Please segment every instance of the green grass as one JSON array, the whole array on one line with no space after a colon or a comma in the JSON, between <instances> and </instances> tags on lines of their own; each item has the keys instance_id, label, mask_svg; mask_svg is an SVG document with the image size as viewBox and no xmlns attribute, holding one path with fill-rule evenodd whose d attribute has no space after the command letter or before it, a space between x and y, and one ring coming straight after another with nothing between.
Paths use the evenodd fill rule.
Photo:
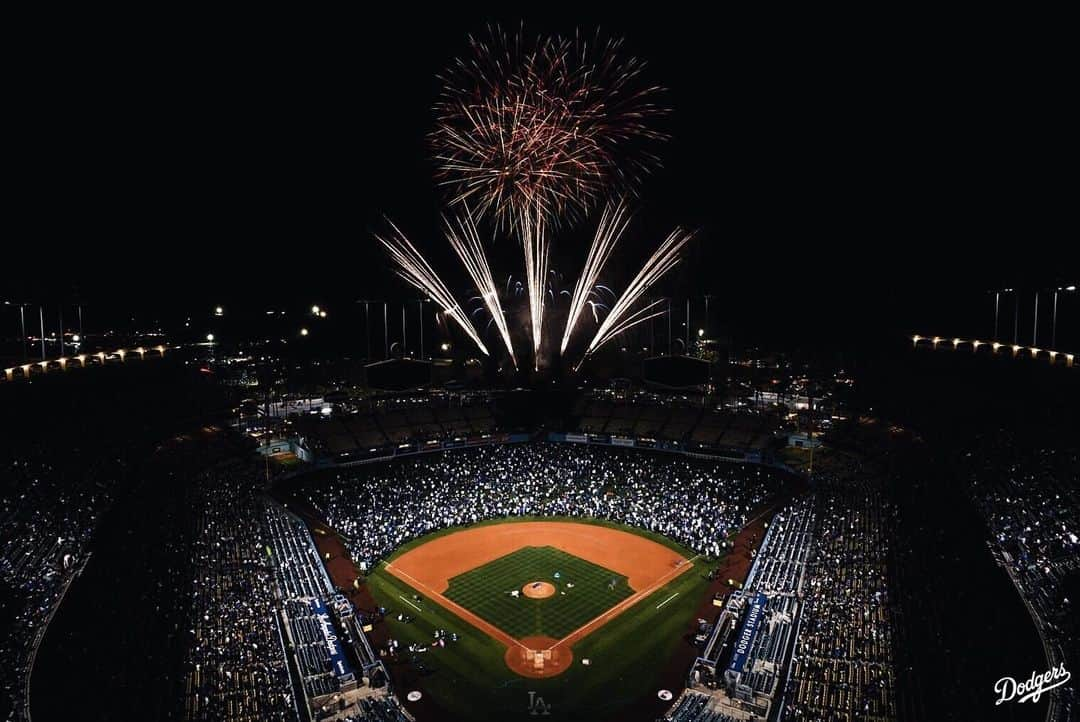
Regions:
<instances>
[{"instance_id":1,"label":"green grass","mask_svg":"<svg viewBox=\"0 0 1080 722\"><path fill-rule=\"evenodd\" d=\"M693 569L679 576L573 646L574 664L563 674L551 679L524 679L505 667L504 646L431 600L423 602L419 612L400 600L418 592L381 567L368 577L369 588L380 605L412 615L416 621L405 625L395 620L393 613L386 618L390 634L405 646L413 642L429 643L436 628L458 633L460 642L420 655L431 674L424 680L422 689L447 711L450 720L536 720L528 712L528 692L534 691L553 707L549 720L616 719L644 695L655 694L661 672L678 648L689 643L684 636L709 585L704 576L717 564L697 558ZM694 555L670 539L610 522L595 522L655 540L689 558ZM408 549L457 528L410 543ZM659 609L655 608L676 593L676 597ZM582 658L590 658L591 666L579 664Z\"/></svg>"},{"instance_id":2,"label":"green grass","mask_svg":"<svg viewBox=\"0 0 1080 722\"><path fill-rule=\"evenodd\" d=\"M550 546L522 548L451 579L445 596L518 639L530 636L544 636L561 639L632 594L626 578L602 567ZM546 581L555 585L556 593L546 599L515 598L508 593L534 581Z\"/></svg>"}]
</instances>

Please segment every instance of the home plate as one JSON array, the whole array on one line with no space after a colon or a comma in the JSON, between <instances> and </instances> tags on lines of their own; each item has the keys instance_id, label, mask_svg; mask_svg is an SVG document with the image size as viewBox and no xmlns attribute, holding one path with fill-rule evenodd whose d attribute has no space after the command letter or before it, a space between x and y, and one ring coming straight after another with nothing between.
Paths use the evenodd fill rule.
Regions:
<instances>
[{"instance_id":1,"label":"home plate","mask_svg":"<svg viewBox=\"0 0 1080 722\"><path fill-rule=\"evenodd\" d=\"M658 691L657 695L660 700L667 701L672 701L673 695L671 691L664 689Z\"/></svg>"}]
</instances>

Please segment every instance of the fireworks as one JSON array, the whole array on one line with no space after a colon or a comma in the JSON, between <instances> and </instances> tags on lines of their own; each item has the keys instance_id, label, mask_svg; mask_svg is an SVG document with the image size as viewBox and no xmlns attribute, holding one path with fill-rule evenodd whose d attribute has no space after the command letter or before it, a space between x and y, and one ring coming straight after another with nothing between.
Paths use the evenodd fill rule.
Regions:
<instances>
[{"instance_id":1,"label":"fireworks","mask_svg":"<svg viewBox=\"0 0 1080 722\"><path fill-rule=\"evenodd\" d=\"M393 232L385 236L376 234L376 238L386 248L397 267L398 275L419 290L428 295L442 308L446 316L454 320L476 344L484 355L490 354L479 337L475 329L469 321L445 284L423 256L408 239L392 222L388 221Z\"/></svg>"},{"instance_id":2,"label":"fireworks","mask_svg":"<svg viewBox=\"0 0 1080 722\"><path fill-rule=\"evenodd\" d=\"M603 213L588 253L582 273L578 278L571 300L570 310L560 349L561 353L565 354L572 332L585 305L589 302L588 295L597 283L597 279L629 221L624 203L620 201L617 205L606 207ZM595 307L592 303L594 319L596 315Z\"/></svg>"},{"instance_id":3,"label":"fireworks","mask_svg":"<svg viewBox=\"0 0 1080 722\"><path fill-rule=\"evenodd\" d=\"M523 246L535 364L539 364L544 314L544 285L548 262L547 229L579 217L612 192L633 193L643 174L659 163L648 146L667 137L648 123L667 110L656 102L661 88L642 84L642 61L620 57L620 40L544 37L527 40L520 33L511 37L493 27L490 41L471 39L472 57L457 60L441 78L444 86L435 108L437 120L431 139L439 183L450 189L450 206L468 204L482 216L491 216L496 226L516 232Z\"/></svg>"},{"instance_id":4,"label":"fireworks","mask_svg":"<svg viewBox=\"0 0 1080 722\"><path fill-rule=\"evenodd\" d=\"M490 313L493 322L498 329L516 369L517 363L506 320L493 278L490 266L471 215L466 208L464 213L456 217L453 223L444 216L444 222L447 239L465 267L476 288L481 300Z\"/></svg>"},{"instance_id":5,"label":"fireworks","mask_svg":"<svg viewBox=\"0 0 1080 722\"><path fill-rule=\"evenodd\" d=\"M481 215L491 216L499 227L517 229L523 226L555 225L578 218L612 192L632 193L644 174L659 163L649 146L667 137L650 126L650 121L667 111L657 100L662 89L642 83L643 61L620 57L621 40L544 37L526 41L520 33L511 37L494 27L488 42L470 38L472 57L458 59L440 78L444 86L435 108L438 123L431 137L439 182L450 189L450 205L467 203Z\"/></svg>"},{"instance_id":6,"label":"fireworks","mask_svg":"<svg viewBox=\"0 0 1080 722\"><path fill-rule=\"evenodd\" d=\"M655 301L638 310L631 313L630 310L659 279L680 262L679 251L693 237L693 233L675 229L646 262L630 284L614 304L592 340L583 358L576 368L590 355L617 335L639 324L663 314L665 312L654 310L662 301Z\"/></svg>"},{"instance_id":7,"label":"fireworks","mask_svg":"<svg viewBox=\"0 0 1080 722\"><path fill-rule=\"evenodd\" d=\"M509 326L476 223L486 216L496 231L507 231L522 243L535 369L540 366L549 276L550 232L579 219L610 198L633 196L643 176L660 163L650 148L667 137L650 124L668 111L658 101L662 89L643 82L643 61L623 56L620 40L547 37L528 39L492 28L489 41L470 38L471 55L457 60L440 78L443 87L435 107L437 123L430 137L438 183L448 190L448 206L464 210L444 222L447 238L471 279L516 368L517 364ZM598 282L629 222L630 215L622 199L605 206L582 269L571 294L567 319L559 350L564 357L587 305L598 328L577 365L621 333L664 313L658 301L641 304L648 290L679 262L679 254L693 234L677 229L655 251L620 296ZM411 242L392 223L393 233L380 238L405 280L432 297L487 356L479 334L441 279ZM595 289L602 288L615 300L609 308L598 299Z\"/></svg>"}]
</instances>

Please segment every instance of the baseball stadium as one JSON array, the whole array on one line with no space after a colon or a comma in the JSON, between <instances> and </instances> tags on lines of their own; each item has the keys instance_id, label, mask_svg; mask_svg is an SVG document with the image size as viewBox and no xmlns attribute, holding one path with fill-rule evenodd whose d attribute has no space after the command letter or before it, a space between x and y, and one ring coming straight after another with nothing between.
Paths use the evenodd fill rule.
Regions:
<instances>
[{"instance_id":1,"label":"baseball stadium","mask_svg":"<svg viewBox=\"0 0 1080 722\"><path fill-rule=\"evenodd\" d=\"M1076 722L1080 701L1071 673L1080 659L1080 277L1061 251L1076 214L1057 173L1077 143L1062 88L1074 87L1072 23L989 12L856 18L778 19L788 12L719 21L666 4L519 8L400 4L343 18L195 8L130 23L95 5L75 22L49 5L41 22L17 22L7 94L10 226L0 273L0 722Z\"/></svg>"},{"instance_id":2,"label":"baseball stadium","mask_svg":"<svg viewBox=\"0 0 1080 722\"><path fill-rule=\"evenodd\" d=\"M739 586L750 564L749 551L763 533L772 505L799 486L796 474L707 459L673 461L668 454L627 449L583 448L567 442L528 441L470 449L438 452L418 458L362 465L329 477L289 479L278 492L284 503L311 523L316 546L334 584L374 621L372 643L387 650L383 662L399 689L408 688L416 701L408 706L422 719L529 719L542 710L557 718L656 719L681 691L700 642L713 631L714 603ZM403 501L402 511L364 506L365 495L380 500L388 493Z\"/></svg>"}]
</instances>

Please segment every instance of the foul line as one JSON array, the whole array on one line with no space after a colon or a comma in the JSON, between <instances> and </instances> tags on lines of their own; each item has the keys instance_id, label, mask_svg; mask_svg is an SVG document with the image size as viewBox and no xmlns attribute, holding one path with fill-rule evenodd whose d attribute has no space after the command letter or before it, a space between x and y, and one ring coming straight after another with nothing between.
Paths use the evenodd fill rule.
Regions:
<instances>
[{"instance_id":1,"label":"foul line","mask_svg":"<svg viewBox=\"0 0 1080 722\"><path fill-rule=\"evenodd\" d=\"M388 571L399 578L408 578L414 586L424 592L430 597L438 601L440 605L447 609L485 634L501 641L509 647L512 643L528 651L530 648L489 622L487 622L474 613L432 589L422 582L406 572L384 561L385 566Z\"/></svg>"},{"instance_id":2,"label":"foul line","mask_svg":"<svg viewBox=\"0 0 1080 722\"><path fill-rule=\"evenodd\" d=\"M698 554L690 559L685 560L672 570L664 574L648 587L626 599L589 621L560 640L546 650L553 650L567 641L573 639L581 632L603 620L605 624L607 619L616 616L626 609L632 606L666 584L672 578L693 567L693 562L702 556Z\"/></svg>"},{"instance_id":3,"label":"foul line","mask_svg":"<svg viewBox=\"0 0 1080 722\"><path fill-rule=\"evenodd\" d=\"M679 592L676 592L669 597L658 605L657 605L656 609L659 609L665 605L679 595Z\"/></svg>"},{"instance_id":4,"label":"foul line","mask_svg":"<svg viewBox=\"0 0 1080 722\"><path fill-rule=\"evenodd\" d=\"M399 594L399 599L405 602L417 610L423 612L422 608L407 599L403 596Z\"/></svg>"}]
</instances>

